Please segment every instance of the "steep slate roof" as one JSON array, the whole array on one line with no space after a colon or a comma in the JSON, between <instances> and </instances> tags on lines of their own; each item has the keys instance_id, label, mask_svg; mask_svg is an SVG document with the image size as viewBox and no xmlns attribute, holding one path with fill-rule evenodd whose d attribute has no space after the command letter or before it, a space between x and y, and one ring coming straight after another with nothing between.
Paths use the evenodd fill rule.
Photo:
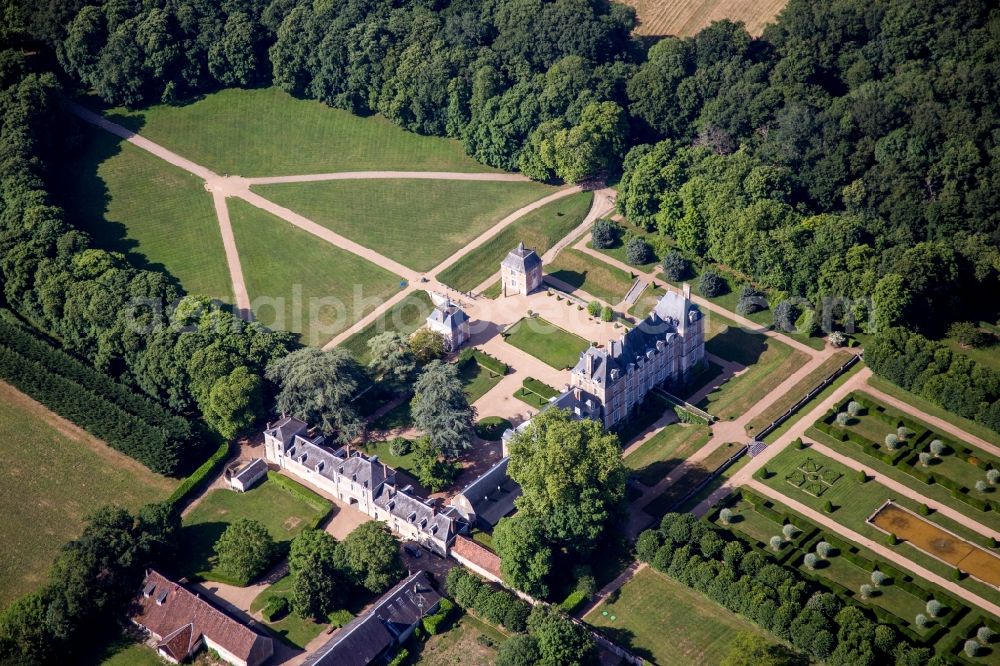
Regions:
<instances>
[{"instance_id":1,"label":"steep slate roof","mask_svg":"<svg viewBox=\"0 0 1000 666\"><path fill-rule=\"evenodd\" d=\"M540 258L534 250L525 248L522 240L515 249L510 251L501 265L521 272L526 273L536 267L540 266L542 262Z\"/></svg>"},{"instance_id":2,"label":"steep slate roof","mask_svg":"<svg viewBox=\"0 0 1000 666\"><path fill-rule=\"evenodd\" d=\"M414 523L422 532L447 542L451 532L452 520L429 505L403 491L396 488L396 472L374 457L368 457L346 446L334 452L321 447L318 441L311 442L300 436L296 436L292 447L288 449L292 458L301 463L303 454L307 456L303 464L334 482L337 473L371 489L375 505L406 522ZM415 518L410 521L410 516L415 514Z\"/></svg>"},{"instance_id":3,"label":"steep slate roof","mask_svg":"<svg viewBox=\"0 0 1000 666\"><path fill-rule=\"evenodd\" d=\"M668 342L679 332L683 333L687 323L695 321L701 316L701 312L682 295L669 290L658 302L651 313L635 327L627 331L617 340L612 340L607 349L589 348L580 354L580 359L574 367L572 372L585 374L586 364L589 356L593 366L592 375L595 381L607 385L610 381L610 371L616 369L621 373L625 372L630 364L638 361L656 348L658 341Z\"/></svg>"},{"instance_id":4,"label":"steep slate roof","mask_svg":"<svg viewBox=\"0 0 1000 666\"><path fill-rule=\"evenodd\" d=\"M509 462L509 457L505 457L467 486L460 492L469 502L475 511L477 518L481 519L493 526L514 508L514 502L521 494L521 487L507 475L507 469Z\"/></svg>"},{"instance_id":5,"label":"steep slate roof","mask_svg":"<svg viewBox=\"0 0 1000 666\"><path fill-rule=\"evenodd\" d=\"M236 480L246 483L267 471L267 464L262 458L255 458L236 473L233 477Z\"/></svg>"},{"instance_id":6,"label":"steep slate roof","mask_svg":"<svg viewBox=\"0 0 1000 666\"><path fill-rule=\"evenodd\" d=\"M303 666L367 666L395 642L400 635L418 622L439 603L441 596L433 587L426 572L420 571L410 576L380 598L368 613L353 620L336 633L334 637L306 659Z\"/></svg>"},{"instance_id":7,"label":"steep slate roof","mask_svg":"<svg viewBox=\"0 0 1000 666\"><path fill-rule=\"evenodd\" d=\"M203 636L222 647L235 656L252 664L257 663L270 656L273 650L272 639L258 634L238 621L230 617L207 601L153 570L149 570L130 611L130 619L162 638L157 646L178 661L184 660L198 644Z\"/></svg>"},{"instance_id":8,"label":"steep slate roof","mask_svg":"<svg viewBox=\"0 0 1000 666\"><path fill-rule=\"evenodd\" d=\"M279 441L285 443L289 442L293 437L306 431L308 427L305 422L291 416L284 416L273 424L269 424L265 432Z\"/></svg>"},{"instance_id":9,"label":"steep slate roof","mask_svg":"<svg viewBox=\"0 0 1000 666\"><path fill-rule=\"evenodd\" d=\"M462 323L469 321L468 315L456 304L449 301L448 302L437 305L428 317L428 321L433 321L443 324L449 331L454 331L458 329Z\"/></svg>"}]
</instances>

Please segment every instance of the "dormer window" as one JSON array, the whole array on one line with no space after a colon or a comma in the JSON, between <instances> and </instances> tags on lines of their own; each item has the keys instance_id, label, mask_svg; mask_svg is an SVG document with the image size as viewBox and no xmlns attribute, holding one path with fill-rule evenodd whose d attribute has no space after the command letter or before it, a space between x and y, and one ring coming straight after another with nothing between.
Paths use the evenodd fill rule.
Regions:
<instances>
[{"instance_id":1,"label":"dormer window","mask_svg":"<svg viewBox=\"0 0 1000 666\"><path fill-rule=\"evenodd\" d=\"M305 463L308 458L308 453L303 453L299 460L300 460L301 463Z\"/></svg>"},{"instance_id":2,"label":"dormer window","mask_svg":"<svg viewBox=\"0 0 1000 666\"><path fill-rule=\"evenodd\" d=\"M143 590L143 596L148 599L156 589L156 583L148 583Z\"/></svg>"},{"instance_id":3,"label":"dormer window","mask_svg":"<svg viewBox=\"0 0 1000 666\"><path fill-rule=\"evenodd\" d=\"M316 471L321 473L325 466L325 461L320 461L316 466Z\"/></svg>"},{"instance_id":4,"label":"dormer window","mask_svg":"<svg viewBox=\"0 0 1000 666\"><path fill-rule=\"evenodd\" d=\"M416 512L411 512L407 519L411 523L415 521L416 517Z\"/></svg>"},{"instance_id":5,"label":"dormer window","mask_svg":"<svg viewBox=\"0 0 1000 666\"><path fill-rule=\"evenodd\" d=\"M388 504L388 510L391 511L395 508L395 502L394 500L390 500Z\"/></svg>"},{"instance_id":6,"label":"dormer window","mask_svg":"<svg viewBox=\"0 0 1000 666\"><path fill-rule=\"evenodd\" d=\"M156 597L156 601L157 605L163 605L168 595L168 591L163 589Z\"/></svg>"}]
</instances>

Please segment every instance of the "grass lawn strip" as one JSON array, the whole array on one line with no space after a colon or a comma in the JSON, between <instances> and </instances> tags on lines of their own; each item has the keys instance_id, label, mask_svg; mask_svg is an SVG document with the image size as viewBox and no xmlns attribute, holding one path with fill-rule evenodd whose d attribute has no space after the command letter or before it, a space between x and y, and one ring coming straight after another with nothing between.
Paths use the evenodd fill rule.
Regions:
<instances>
[{"instance_id":1,"label":"grass lawn strip","mask_svg":"<svg viewBox=\"0 0 1000 666\"><path fill-rule=\"evenodd\" d=\"M674 481L659 495L643 507L643 511L652 517L661 517L667 512L679 509L676 505L681 500L742 448L742 444L728 442L713 451L704 459L695 463L685 471L684 475ZM725 480L721 475L716 481L720 484ZM734 470L735 465L725 471L730 473ZM745 463L746 457L736 464Z\"/></svg>"},{"instance_id":2,"label":"grass lawn strip","mask_svg":"<svg viewBox=\"0 0 1000 666\"><path fill-rule=\"evenodd\" d=\"M514 211L555 191L553 187L537 183L460 181L405 179L375 179L371 180L347 180L255 186L253 191L320 224L325 227L418 271L430 270ZM499 261L494 268L499 271Z\"/></svg>"},{"instance_id":3,"label":"grass lawn strip","mask_svg":"<svg viewBox=\"0 0 1000 666\"><path fill-rule=\"evenodd\" d=\"M247 288L256 318L266 326L297 333L304 344L319 346L376 308L399 288L399 278L388 271L350 252L338 248L242 200L229 198L230 215Z\"/></svg>"},{"instance_id":4,"label":"grass lawn strip","mask_svg":"<svg viewBox=\"0 0 1000 666\"><path fill-rule=\"evenodd\" d=\"M754 423L748 424L748 432L756 432L764 428L786 412L800 399L807 394L847 361L851 355L849 351L838 351L826 359L817 367L791 389L780 397L754 418Z\"/></svg>"},{"instance_id":5,"label":"grass lawn strip","mask_svg":"<svg viewBox=\"0 0 1000 666\"><path fill-rule=\"evenodd\" d=\"M722 419L734 419L766 396L808 361L808 356L775 339L730 328L706 343L706 351L746 366L747 370L729 380L702 400L697 406Z\"/></svg>"},{"instance_id":6,"label":"grass lawn strip","mask_svg":"<svg viewBox=\"0 0 1000 666\"><path fill-rule=\"evenodd\" d=\"M440 281L461 291L471 291L499 271L499 265L506 255L521 242L542 255L579 225L585 219L593 200L593 192L582 192L569 195L545 205L525 215L470 252L437 276Z\"/></svg>"},{"instance_id":7,"label":"grass lawn strip","mask_svg":"<svg viewBox=\"0 0 1000 666\"><path fill-rule=\"evenodd\" d=\"M398 332L407 337L425 324L426 318L435 307L428 293L422 290L416 290L406 296L372 322L348 338L338 346L348 349L362 365L366 365L371 360L367 344L370 339L384 332Z\"/></svg>"},{"instance_id":8,"label":"grass lawn strip","mask_svg":"<svg viewBox=\"0 0 1000 666\"><path fill-rule=\"evenodd\" d=\"M134 510L147 503L165 499L178 484L177 480L157 475L134 460L118 452L6 383L0 382L0 500L7 509L0 517L0 533L3 545L0 557L0 605L5 606L16 598L36 589L45 581L49 566L63 544L79 535L85 516L99 506L113 503Z\"/></svg>"},{"instance_id":9,"label":"grass lawn strip","mask_svg":"<svg viewBox=\"0 0 1000 666\"><path fill-rule=\"evenodd\" d=\"M317 101L297 99L277 88L255 89L232 88L203 96L197 101L182 106L156 105L137 111L115 108L104 115L185 157L220 174L251 176L289 175L359 170L416 170L482 172L497 172L466 155L461 141L419 135L405 130L380 116L360 117L343 110L333 109Z\"/></svg>"},{"instance_id":10,"label":"grass lawn strip","mask_svg":"<svg viewBox=\"0 0 1000 666\"><path fill-rule=\"evenodd\" d=\"M379 461L383 462L390 467L406 472L412 476L414 475L415 460L415 454L411 452L401 456L395 455L390 452L390 445L388 440L384 441L370 442L364 446L365 452L370 455L378 455Z\"/></svg>"},{"instance_id":11,"label":"grass lawn strip","mask_svg":"<svg viewBox=\"0 0 1000 666\"><path fill-rule=\"evenodd\" d=\"M507 343L535 357L556 369L567 369L573 367L579 359L579 354L587 349L590 345L588 341L539 317L522 318L502 334Z\"/></svg>"},{"instance_id":12,"label":"grass lawn strip","mask_svg":"<svg viewBox=\"0 0 1000 666\"><path fill-rule=\"evenodd\" d=\"M243 494L227 489L215 489L208 492L183 520L181 555L177 564L177 573L192 578L196 576L210 580L214 579L229 582L223 574L214 568L214 544L229 525L241 518L257 520L263 524L279 546L287 548L289 542L304 529L313 528L328 514L332 507L331 503L308 489L284 477L275 480L269 472L269 477Z\"/></svg>"},{"instance_id":13,"label":"grass lawn strip","mask_svg":"<svg viewBox=\"0 0 1000 666\"><path fill-rule=\"evenodd\" d=\"M662 257L656 257L653 242L657 237L654 233L645 230L625 220L615 223L623 227L623 231L612 247L608 248L596 248L597 251L623 263L634 265L628 259L626 251L624 238L627 233L631 237L638 237L646 241L650 248L649 256L651 260L643 264L635 265L637 269L646 272L653 272ZM588 240L587 246L594 250L592 240Z\"/></svg>"},{"instance_id":14,"label":"grass lawn strip","mask_svg":"<svg viewBox=\"0 0 1000 666\"><path fill-rule=\"evenodd\" d=\"M474 358L470 359L459 366L459 376L462 382L470 405L474 403L487 393L502 380L504 377L478 364Z\"/></svg>"},{"instance_id":15,"label":"grass lawn strip","mask_svg":"<svg viewBox=\"0 0 1000 666\"><path fill-rule=\"evenodd\" d=\"M624 458L625 465L635 471L639 481L648 487L653 487L675 468L709 441L710 429L706 426L690 424L674 423L661 429L634 451Z\"/></svg>"},{"instance_id":16,"label":"grass lawn strip","mask_svg":"<svg viewBox=\"0 0 1000 666\"><path fill-rule=\"evenodd\" d=\"M314 638L327 628L327 623L317 623L309 619L299 618L294 612L290 612L272 622L260 620L272 633L294 647L303 648ZM250 608L251 613L259 613L266 605L271 597L280 596L290 599L292 588L292 575L286 575L262 591L252 602Z\"/></svg>"},{"instance_id":17,"label":"grass lawn strip","mask_svg":"<svg viewBox=\"0 0 1000 666\"><path fill-rule=\"evenodd\" d=\"M186 292L232 302L232 288L220 231L211 196L200 179L102 130L87 125L83 127L84 149L75 161L62 170L60 189L70 205L65 206L68 220L76 227L92 236L97 247L125 254L133 266L165 273L176 280Z\"/></svg>"},{"instance_id":18,"label":"grass lawn strip","mask_svg":"<svg viewBox=\"0 0 1000 666\"><path fill-rule=\"evenodd\" d=\"M700 593L647 567L641 570L621 588L617 602L600 604L584 618L615 642L645 658L659 664L719 664L728 651L730 646L740 631L749 631L767 636L759 627L724 608Z\"/></svg>"},{"instance_id":19,"label":"grass lawn strip","mask_svg":"<svg viewBox=\"0 0 1000 666\"><path fill-rule=\"evenodd\" d=\"M607 264L593 256L572 248L565 248L557 255L555 260L545 266L545 273L576 289L579 289L614 306L623 300L634 280L628 273L614 266Z\"/></svg>"}]
</instances>

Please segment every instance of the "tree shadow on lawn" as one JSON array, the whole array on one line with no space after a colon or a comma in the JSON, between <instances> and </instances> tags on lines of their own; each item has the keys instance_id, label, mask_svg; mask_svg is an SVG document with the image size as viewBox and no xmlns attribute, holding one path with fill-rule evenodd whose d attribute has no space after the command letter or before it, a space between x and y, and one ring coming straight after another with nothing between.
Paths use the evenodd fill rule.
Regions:
<instances>
[{"instance_id":1,"label":"tree shadow on lawn","mask_svg":"<svg viewBox=\"0 0 1000 666\"><path fill-rule=\"evenodd\" d=\"M665 460L657 460L641 468L632 471L631 475L643 485L648 488L652 488L677 467L685 460L681 458L670 458Z\"/></svg>"},{"instance_id":2,"label":"tree shadow on lawn","mask_svg":"<svg viewBox=\"0 0 1000 666\"><path fill-rule=\"evenodd\" d=\"M705 343L705 351L748 368L758 362L762 354L768 349L769 340L766 336L756 333L752 333L738 328L728 327L726 331L718 334Z\"/></svg>"},{"instance_id":3,"label":"tree shadow on lawn","mask_svg":"<svg viewBox=\"0 0 1000 666\"><path fill-rule=\"evenodd\" d=\"M643 647L639 647L634 644L635 634L630 629L602 626L597 630L612 642L650 663L656 663L653 653L649 650Z\"/></svg>"},{"instance_id":4,"label":"tree shadow on lawn","mask_svg":"<svg viewBox=\"0 0 1000 666\"><path fill-rule=\"evenodd\" d=\"M586 282L588 271L575 271L564 269L559 269L547 274L545 277L550 277L569 286L574 290L580 290Z\"/></svg>"},{"instance_id":5,"label":"tree shadow on lawn","mask_svg":"<svg viewBox=\"0 0 1000 666\"><path fill-rule=\"evenodd\" d=\"M179 555L176 560L174 569L179 576L194 578L201 572L210 571L214 566L215 553L214 546L229 524L219 521L184 525L181 530Z\"/></svg>"}]
</instances>

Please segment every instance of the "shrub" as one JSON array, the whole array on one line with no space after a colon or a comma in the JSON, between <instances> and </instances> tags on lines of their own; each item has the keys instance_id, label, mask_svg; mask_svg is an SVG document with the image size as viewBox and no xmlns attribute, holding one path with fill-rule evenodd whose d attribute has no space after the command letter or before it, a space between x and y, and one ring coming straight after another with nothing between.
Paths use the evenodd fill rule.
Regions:
<instances>
[{"instance_id":1,"label":"shrub","mask_svg":"<svg viewBox=\"0 0 1000 666\"><path fill-rule=\"evenodd\" d=\"M928 516L930 513L930 507L922 502L917 509L918 513L923 516Z\"/></svg>"},{"instance_id":2,"label":"shrub","mask_svg":"<svg viewBox=\"0 0 1000 666\"><path fill-rule=\"evenodd\" d=\"M836 422L841 426L846 426L851 418L847 412L841 412L836 415Z\"/></svg>"},{"instance_id":3,"label":"shrub","mask_svg":"<svg viewBox=\"0 0 1000 666\"><path fill-rule=\"evenodd\" d=\"M944 610L944 606L940 602L935 599L930 599L932 600L927 601L925 608L927 613L930 617L939 617Z\"/></svg>"},{"instance_id":4,"label":"shrub","mask_svg":"<svg viewBox=\"0 0 1000 666\"><path fill-rule=\"evenodd\" d=\"M409 651L405 648L401 648L394 657L386 666L401 666L407 662L409 658Z\"/></svg>"},{"instance_id":5,"label":"shrub","mask_svg":"<svg viewBox=\"0 0 1000 666\"><path fill-rule=\"evenodd\" d=\"M972 347L976 348L990 345L996 340L993 335L977 326L972 322L955 322L949 327L948 332L949 337L955 338L958 343L964 347Z\"/></svg>"},{"instance_id":6,"label":"shrub","mask_svg":"<svg viewBox=\"0 0 1000 666\"><path fill-rule=\"evenodd\" d=\"M888 580L888 576L883 572L876 569L877 570L873 570L870 577L873 584L877 586L881 586Z\"/></svg>"},{"instance_id":7,"label":"shrub","mask_svg":"<svg viewBox=\"0 0 1000 666\"><path fill-rule=\"evenodd\" d=\"M858 470L856 475L858 482L863 483L867 482L868 478L866 472L863 470Z\"/></svg>"},{"instance_id":8,"label":"shrub","mask_svg":"<svg viewBox=\"0 0 1000 666\"><path fill-rule=\"evenodd\" d=\"M605 219L599 219L594 225L591 230L592 244L595 249L605 249L614 246L618 240L621 233L621 227L613 221Z\"/></svg>"},{"instance_id":9,"label":"shrub","mask_svg":"<svg viewBox=\"0 0 1000 666\"><path fill-rule=\"evenodd\" d=\"M599 301L593 300L588 303L587 308L588 312L591 316L595 317L599 316L602 310L602 305Z\"/></svg>"},{"instance_id":10,"label":"shrub","mask_svg":"<svg viewBox=\"0 0 1000 666\"><path fill-rule=\"evenodd\" d=\"M977 640L982 644L988 644L992 642L994 636L994 632L990 628L986 626L982 626L977 629L976 636Z\"/></svg>"},{"instance_id":11,"label":"shrub","mask_svg":"<svg viewBox=\"0 0 1000 666\"><path fill-rule=\"evenodd\" d=\"M956 581L960 581L963 580L963 575L962 571L958 568L954 568L951 572L951 578Z\"/></svg>"},{"instance_id":12,"label":"shrub","mask_svg":"<svg viewBox=\"0 0 1000 666\"><path fill-rule=\"evenodd\" d=\"M932 440L929 447L931 452L935 457L939 457L944 454L945 449L945 445L940 439L936 439Z\"/></svg>"},{"instance_id":13,"label":"shrub","mask_svg":"<svg viewBox=\"0 0 1000 666\"><path fill-rule=\"evenodd\" d=\"M896 433L899 440L904 440L913 434L909 429L904 426L898 426Z\"/></svg>"},{"instance_id":14,"label":"shrub","mask_svg":"<svg viewBox=\"0 0 1000 666\"><path fill-rule=\"evenodd\" d=\"M569 594L566 598L560 605L560 609L568 614L572 614L576 610L586 601L586 595L581 591L577 590Z\"/></svg>"},{"instance_id":15,"label":"shrub","mask_svg":"<svg viewBox=\"0 0 1000 666\"><path fill-rule=\"evenodd\" d=\"M898 435L892 433L885 436L884 442L888 450L893 451L898 447L899 443L899 439Z\"/></svg>"},{"instance_id":16,"label":"shrub","mask_svg":"<svg viewBox=\"0 0 1000 666\"><path fill-rule=\"evenodd\" d=\"M862 599L866 599L870 598L874 590L872 586L868 584L862 584L859 589Z\"/></svg>"},{"instance_id":17,"label":"shrub","mask_svg":"<svg viewBox=\"0 0 1000 666\"><path fill-rule=\"evenodd\" d=\"M1000 479L1000 470L992 468L986 471L986 475L987 481L992 485L996 485Z\"/></svg>"},{"instance_id":18,"label":"shrub","mask_svg":"<svg viewBox=\"0 0 1000 666\"><path fill-rule=\"evenodd\" d=\"M722 508L719 513L719 518L721 522L725 525L729 525L732 517L733 513L729 508Z\"/></svg>"},{"instance_id":19,"label":"shrub","mask_svg":"<svg viewBox=\"0 0 1000 666\"><path fill-rule=\"evenodd\" d=\"M789 300L783 300L777 304L773 311L775 327L780 331L791 332L795 332L795 323L802 312L799 307Z\"/></svg>"},{"instance_id":20,"label":"shrub","mask_svg":"<svg viewBox=\"0 0 1000 666\"><path fill-rule=\"evenodd\" d=\"M853 417L857 417L861 413L863 408L861 404L855 400L851 400L847 406L847 411L849 415Z\"/></svg>"},{"instance_id":21,"label":"shrub","mask_svg":"<svg viewBox=\"0 0 1000 666\"><path fill-rule=\"evenodd\" d=\"M893 533L889 533L887 539L887 543L890 545L897 545L899 542L898 537Z\"/></svg>"},{"instance_id":22,"label":"shrub","mask_svg":"<svg viewBox=\"0 0 1000 666\"><path fill-rule=\"evenodd\" d=\"M628 263L635 265L642 265L651 261L652 257L652 249L648 243L642 238L638 237L633 237L625 244L625 252Z\"/></svg>"},{"instance_id":23,"label":"shrub","mask_svg":"<svg viewBox=\"0 0 1000 666\"><path fill-rule=\"evenodd\" d=\"M266 621L271 622L283 616L288 612L289 606L288 600L282 595L270 597L261 612Z\"/></svg>"},{"instance_id":24,"label":"shrub","mask_svg":"<svg viewBox=\"0 0 1000 666\"><path fill-rule=\"evenodd\" d=\"M806 445L804 441L800 438L796 438L794 442L796 448L800 450L806 449Z\"/></svg>"},{"instance_id":25,"label":"shrub","mask_svg":"<svg viewBox=\"0 0 1000 666\"><path fill-rule=\"evenodd\" d=\"M823 510L827 513L831 513L834 511L834 507L831 501L827 500L824 504Z\"/></svg>"},{"instance_id":26,"label":"shrub","mask_svg":"<svg viewBox=\"0 0 1000 666\"><path fill-rule=\"evenodd\" d=\"M344 609L338 609L328 614L327 619L333 628L339 628L344 626L351 621L354 617L350 612Z\"/></svg>"},{"instance_id":27,"label":"shrub","mask_svg":"<svg viewBox=\"0 0 1000 666\"><path fill-rule=\"evenodd\" d=\"M782 526L782 533L786 540L792 540L799 530L793 525L789 523Z\"/></svg>"},{"instance_id":28,"label":"shrub","mask_svg":"<svg viewBox=\"0 0 1000 666\"><path fill-rule=\"evenodd\" d=\"M832 554L833 548L831 544L825 541L819 541L816 546L816 551L819 556L826 559Z\"/></svg>"},{"instance_id":29,"label":"shrub","mask_svg":"<svg viewBox=\"0 0 1000 666\"><path fill-rule=\"evenodd\" d=\"M441 598L439 610L435 613L423 619L423 626L429 635L437 635L441 624L447 619L454 608L454 604L446 598Z\"/></svg>"},{"instance_id":30,"label":"shrub","mask_svg":"<svg viewBox=\"0 0 1000 666\"><path fill-rule=\"evenodd\" d=\"M977 480L974 485L977 491L982 493L988 490L989 485L986 481L982 480Z\"/></svg>"},{"instance_id":31,"label":"shrub","mask_svg":"<svg viewBox=\"0 0 1000 666\"><path fill-rule=\"evenodd\" d=\"M744 284L740 289L736 307L736 313L745 316L763 310L767 309L767 302L763 293L757 290L751 284Z\"/></svg>"},{"instance_id":32,"label":"shrub","mask_svg":"<svg viewBox=\"0 0 1000 666\"><path fill-rule=\"evenodd\" d=\"M970 639L966 640L963 646L963 652L970 657L974 657L978 654L980 647L979 643L976 640Z\"/></svg>"},{"instance_id":33,"label":"shrub","mask_svg":"<svg viewBox=\"0 0 1000 666\"><path fill-rule=\"evenodd\" d=\"M803 559L804 564L810 569L815 569L816 566L819 559L817 555L813 553L807 553Z\"/></svg>"},{"instance_id":34,"label":"shrub","mask_svg":"<svg viewBox=\"0 0 1000 666\"><path fill-rule=\"evenodd\" d=\"M930 463L933 457L930 453L925 451L921 451L918 456L918 458L922 466L927 467Z\"/></svg>"},{"instance_id":35,"label":"shrub","mask_svg":"<svg viewBox=\"0 0 1000 666\"><path fill-rule=\"evenodd\" d=\"M698 287L699 292L704 296L710 298L720 296L728 291L728 286L725 280L719 273L712 269L705 269L699 278Z\"/></svg>"},{"instance_id":36,"label":"shrub","mask_svg":"<svg viewBox=\"0 0 1000 666\"><path fill-rule=\"evenodd\" d=\"M784 539L780 536L772 536L769 542L771 547L775 552L779 551L784 541Z\"/></svg>"},{"instance_id":37,"label":"shrub","mask_svg":"<svg viewBox=\"0 0 1000 666\"><path fill-rule=\"evenodd\" d=\"M674 281L680 281L687 277L689 265L686 259L676 250L669 250L664 257L662 263L663 273L667 280Z\"/></svg>"},{"instance_id":38,"label":"shrub","mask_svg":"<svg viewBox=\"0 0 1000 666\"><path fill-rule=\"evenodd\" d=\"M847 339L843 333L839 331L835 331L830 333L827 339L833 347L842 347L846 343Z\"/></svg>"},{"instance_id":39,"label":"shrub","mask_svg":"<svg viewBox=\"0 0 1000 666\"><path fill-rule=\"evenodd\" d=\"M601 317L602 321L608 322L612 321L614 317L614 313L613 309L609 306L604 306L601 313Z\"/></svg>"},{"instance_id":40,"label":"shrub","mask_svg":"<svg viewBox=\"0 0 1000 666\"><path fill-rule=\"evenodd\" d=\"M918 627L922 628L926 628L930 623L930 619L925 615L920 613L915 616L915 623Z\"/></svg>"},{"instance_id":41,"label":"shrub","mask_svg":"<svg viewBox=\"0 0 1000 666\"><path fill-rule=\"evenodd\" d=\"M411 451L412 447L411 441L403 437L394 437L389 444L389 452L394 456L400 457L406 455Z\"/></svg>"}]
</instances>

